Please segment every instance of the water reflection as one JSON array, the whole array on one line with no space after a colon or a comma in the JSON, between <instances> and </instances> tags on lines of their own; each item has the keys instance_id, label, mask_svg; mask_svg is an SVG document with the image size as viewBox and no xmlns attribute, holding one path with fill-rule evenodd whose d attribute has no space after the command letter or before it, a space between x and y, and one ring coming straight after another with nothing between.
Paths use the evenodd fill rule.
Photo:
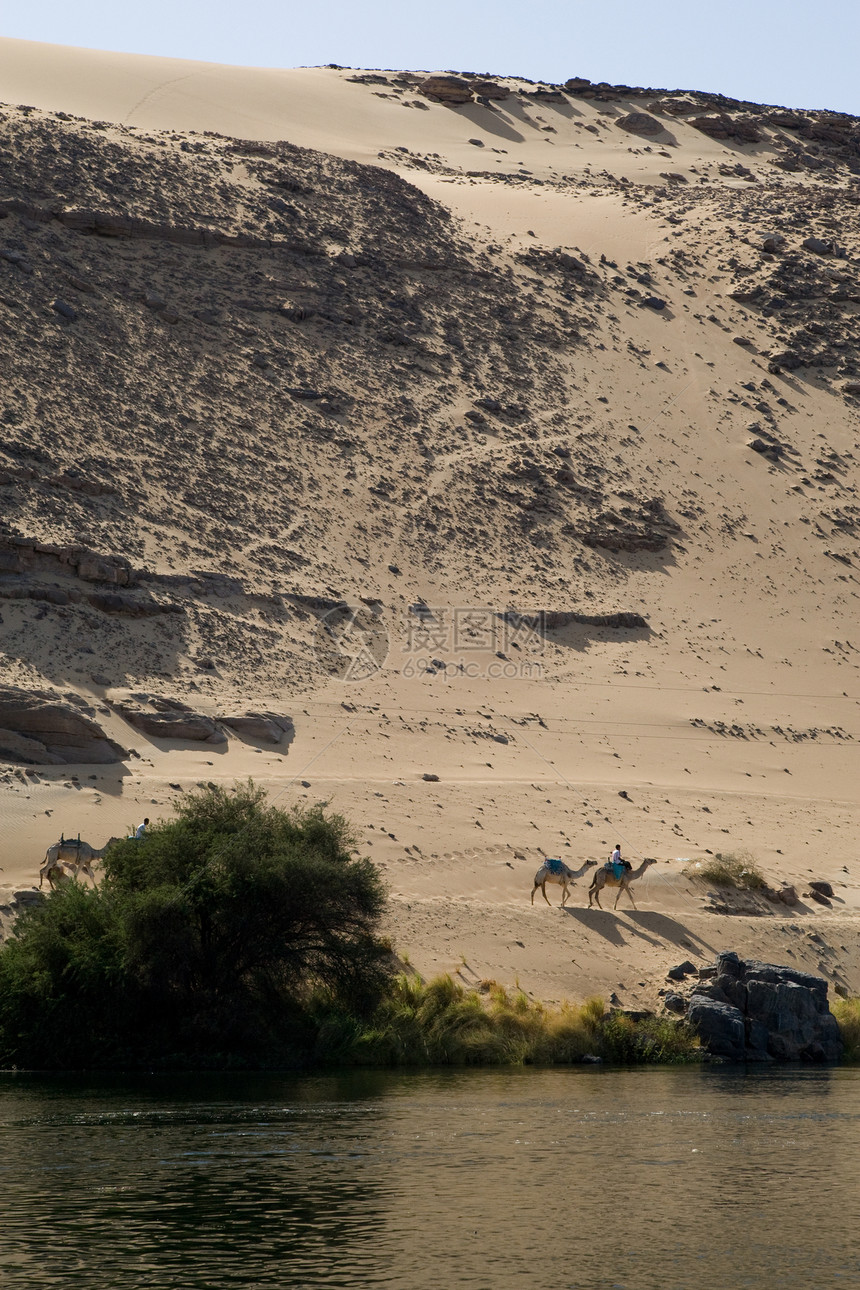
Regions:
<instances>
[{"instance_id":1,"label":"water reflection","mask_svg":"<svg viewBox=\"0 0 860 1290\"><path fill-rule=\"evenodd\" d=\"M367 1073L317 1078L213 1076L99 1080L0 1076L0 1182L4 1191L4 1286L158 1287L368 1287L595 1288L736 1290L745 1285L806 1289L858 1281L860 1269L854 1238L860 1135L860 1071L737 1071L709 1070L448 1072L410 1075Z\"/></svg>"}]
</instances>

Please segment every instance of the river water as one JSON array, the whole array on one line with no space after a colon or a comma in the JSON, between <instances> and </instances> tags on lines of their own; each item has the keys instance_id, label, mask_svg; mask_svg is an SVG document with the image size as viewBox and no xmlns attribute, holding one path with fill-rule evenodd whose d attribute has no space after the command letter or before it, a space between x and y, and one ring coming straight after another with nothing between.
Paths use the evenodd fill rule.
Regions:
<instances>
[{"instance_id":1,"label":"river water","mask_svg":"<svg viewBox=\"0 0 860 1290\"><path fill-rule=\"evenodd\" d=\"M860 1286L860 1070L575 1069L286 1076L53 1077L0 1074L0 1282L5 1290L44 1287L299 1288L457 1290L726 1290Z\"/></svg>"}]
</instances>

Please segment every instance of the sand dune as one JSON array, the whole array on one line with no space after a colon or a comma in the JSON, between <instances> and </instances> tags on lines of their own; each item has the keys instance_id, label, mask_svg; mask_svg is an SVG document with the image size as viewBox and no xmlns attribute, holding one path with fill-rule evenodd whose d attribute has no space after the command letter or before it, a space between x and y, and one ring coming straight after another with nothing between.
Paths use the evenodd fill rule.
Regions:
<instances>
[{"instance_id":1,"label":"sand dune","mask_svg":"<svg viewBox=\"0 0 860 1290\"><path fill-rule=\"evenodd\" d=\"M112 766L5 761L0 858L9 890L34 881L45 848L63 831L94 842L170 810L178 788L254 775L281 802L325 800L346 813L392 886L391 933L419 969L514 981L546 999L613 991L626 1004L653 1001L671 962L727 947L805 965L856 993L860 979L854 839L858 822L857 560L859 123L823 113L792 114L704 96L501 83L508 96L450 106L424 97L421 75L329 69L255 70L78 50L0 40L4 166L0 205L0 313L7 364L0 484L4 493L1 684L84 703L93 721L133 755ZM584 876L567 911L528 901L540 855L602 859L615 842L659 861L635 889L639 911L587 911ZM772 884L830 880L834 904L723 914L680 862L741 849L752 851ZM146 736L122 716L131 696L179 701L212 720L254 711L292 717L295 737L275 745L234 735L216 744Z\"/></svg>"}]
</instances>

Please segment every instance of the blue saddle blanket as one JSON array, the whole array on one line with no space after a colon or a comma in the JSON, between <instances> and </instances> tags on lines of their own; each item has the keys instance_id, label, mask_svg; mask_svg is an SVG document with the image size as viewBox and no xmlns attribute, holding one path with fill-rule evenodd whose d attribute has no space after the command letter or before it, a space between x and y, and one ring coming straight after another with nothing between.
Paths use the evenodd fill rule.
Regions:
<instances>
[{"instance_id":1,"label":"blue saddle blanket","mask_svg":"<svg viewBox=\"0 0 860 1290\"><path fill-rule=\"evenodd\" d=\"M614 863L611 861L607 861L606 865L604 866L607 871L612 873L615 879L619 881L626 871L626 867L623 862Z\"/></svg>"},{"instance_id":2,"label":"blue saddle blanket","mask_svg":"<svg viewBox=\"0 0 860 1290\"><path fill-rule=\"evenodd\" d=\"M545 865L549 873L556 876L560 876L563 870L563 861L559 858L546 858Z\"/></svg>"}]
</instances>

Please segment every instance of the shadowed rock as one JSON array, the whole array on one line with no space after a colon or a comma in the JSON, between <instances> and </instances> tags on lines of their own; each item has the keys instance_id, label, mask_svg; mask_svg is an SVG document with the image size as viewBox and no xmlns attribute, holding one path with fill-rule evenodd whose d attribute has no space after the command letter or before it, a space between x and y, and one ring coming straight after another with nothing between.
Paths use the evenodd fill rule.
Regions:
<instances>
[{"instance_id":1,"label":"shadowed rock","mask_svg":"<svg viewBox=\"0 0 860 1290\"><path fill-rule=\"evenodd\" d=\"M226 736L213 719L203 714L197 713L177 701L152 697L147 707L132 699L124 700L113 705L118 713L133 727L150 737L175 741L188 741L221 744L226 742Z\"/></svg>"},{"instance_id":2,"label":"shadowed rock","mask_svg":"<svg viewBox=\"0 0 860 1290\"><path fill-rule=\"evenodd\" d=\"M440 75L429 77L419 85L418 92L433 101L453 105L463 104L471 101L473 97L472 87L469 82L459 77L453 76Z\"/></svg>"},{"instance_id":3,"label":"shadowed rock","mask_svg":"<svg viewBox=\"0 0 860 1290\"><path fill-rule=\"evenodd\" d=\"M634 112L619 118L615 121L617 127L626 131L650 137L660 134L665 128L659 120L644 112Z\"/></svg>"},{"instance_id":4,"label":"shadowed rock","mask_svg":"<svg viewBox=\"0 0 860 1290\"><path fill-rule=\"evenodd\" d=\"M223 717L221 723L241 736L251 740L272 743L279 743L285 734L293 732L293 723L291 718L270 713L249 713L244 715Z\"/></svg>"},{"instance_id":5,"label":"shadowed rock","mask_svg":"<svg viewBox=\"0 0 860 1290\"><path fill-rule=\"evenodd\" d=\"M0 755L8 760L31 764L57 765L75 763L106 763L121 761L127 754L119 744L107 737L101 727L87 715L58 696L42 691L28 692L20 688L4 687L0 691Z\"/></svg>"}]
</instances>

